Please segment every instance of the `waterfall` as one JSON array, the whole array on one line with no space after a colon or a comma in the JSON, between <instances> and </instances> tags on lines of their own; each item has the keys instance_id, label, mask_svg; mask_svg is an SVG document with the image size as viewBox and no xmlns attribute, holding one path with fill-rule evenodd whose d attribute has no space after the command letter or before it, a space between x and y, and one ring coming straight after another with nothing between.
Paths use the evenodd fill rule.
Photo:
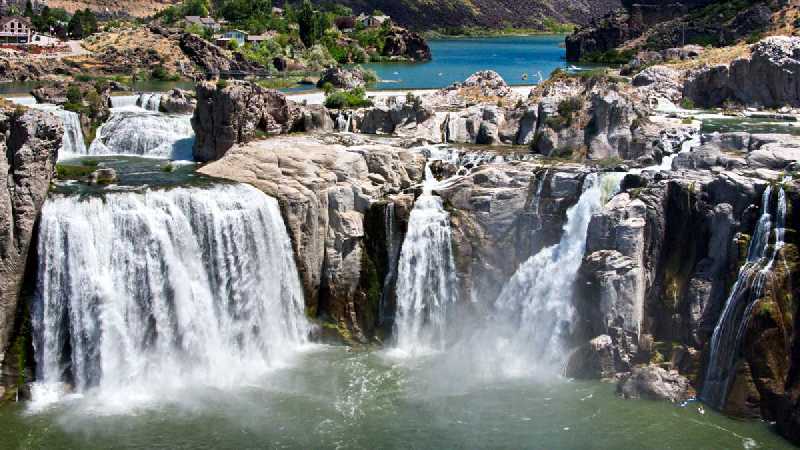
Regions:
<instances>
[{"instance_id":1,"label":"waterfall","mask_svg":"<svg viewBox=\"0 0 800 450\"><path fill-rule=\"evenodd\" d=\"M160 109L160 104L162 95L158 93L141 93L138 99L136 105L146 110L158 112Z\"/></svg>"},{"instance_id":2,"label":"waterfall","mask_svg":"<svg viewBox=\"0 0 800 450\"><path fill-rule=\"evenodd\" d=\"M162 97L162 93L138 93L133 95L117 96L111 96L111 107L117 109L125 109L130 110L138 107L145 110L157 112L160 110L160 102Z\"/></svg>"},{"instance_id":3,"label":"waterfall","mask_svg":"<svg viewBox=\"0 0 800 450\"><path fill-rule=\"evenodd\" d=\"M444 209L442 199L432 193L438 183L426 165L423 193L417 200L410 215L407 233L401 249L396 286L397 298L397 312L395 322L396 350L407 355L416 355L444 349L448 309L456 300L455 265L453 258L449 215Z\"/></svg>"},{"instance_id":4,"label":"waterfall","mask_svg":"<svg viewBox=\"0 0 800 450\"><path fill-rule=\"evenodd\" d=\"M767 280L770 275L777 254L784 245L785 220L787 211L785 190L781 186L778 191L778 199L775 221L770 211L770 205L773 188L768 185L762 196L762 211L748 249L747 259L742 267L727 299L722 313L713 333L710 344L709 359L702 391L702 397L705 402L717 408L723 408L735 372L737 359L753 308L762 294ZM774 230L775 240L771 252L767 255L770 235Z\"/></svg>"},{"instance_id":5,"label":"waterfall","mask_svg":"<svg viewBox=\"0 0 800 450\"><path fill-rule=\"evenodd\" d=\"M582 193L577 203L568 210L564 231L559 243L543 249L523 263L502 290L495 304L500 323L511 325L513 330L510 340L510 352L541 365L552 365L560 361L566 353L563 340L571 334L574 315L572 296L575 279L583 259L589 223L593 214L598 211L617 190L625 173L609 173L601 175L593 173L586 176Z\"/></svg>"},{"instance_id":6,"label":"waterfall","mask_svg":"<svg viewBox=\"0 0 800 450\"><path fill-rule=\"evenodd\" d=\"M81 155L85 155L87 150L82 131L79 114L72 111L64 110L61 106L50 104L33 104L29 107L36 109L52 113L59 118L64 128L64 133L62 139L62 144L59 150L59 158Z\"/></svg>"},{"instance_id":7,"label":"waterfall","mask_svg":"<svg viewBox=\"0 0 800 450\"><path fill-rule=\"evenodd\" d=\"M336 127L338 131L347 133L351 132L351 128L352 118L351 114L342 111L338 113L336 120Z\"/></svg>"},{"instance_id":8,"label":"waterfall","mask_svg":"<svg viewBox=\"0 0 800 450\"><path fill-rule=\"evenodd\" d=\"M60 118L64 127L64 134L62 140L62 145L60 149L59 157L73 155L86 155L87 149L82 131L80 120L80 116L75 112L58 109L54 111Z\"/></svg>"},{"instance_id":9,"label":"waterfall","mask_svg":"<svg viewBox=\"0 0 800 450\"><path fill-rule=\"evenodd\" d=\"M139 99L139 95L126 95L122 96L111 96L110 98L111 108L125 108L136 107Z\"/></svg>"},{"instance_id":10,"label":"waterfall","mask_svg":"<svg viewBox=\"0 0 800 450\"><path fill-rule=\"evenodd\" d=\"M397 262L399 258L400 247L395 229L395 203L389 202L386 206L384 213L384 230L386 239L387 253L387 266L379 306L379 317L378 315L379 324L385 323L386 317L386 304L388 299L392 293L397 276Z\"/></svg>"},{"instance_id":11,"label":"waterfall","mask_svg":"<svg viewBox=\"0 0 800 450\"><path fill-rule=\"evenodd\" d=\"M191 125L191 115L171 115L149 112L124 110L113 112L109 120L98 129L96 138L89 148L89 154L96 155L121 154L168 158L182 160L191 160L194 135Z\"/></svg>"},{"instance_id":12,"label":"waterfall","mask_svg":"<svg viewBox=\"0 0 800 450\"><path fill-rule=\"evenodd\" d=\"M310 326L304 316L304 299L288 236L276 200L247 185L223 184L208 188L178 188L166 191L149 190L143 193L111 193L102 198L54 197L47 200L42 212L38 249L39 254L37 290L32 309L37 375L34 402L47 400L45 387L69 383L79 393L96 392L102 401L127 406L136 399L159 399L199 384L222 388L242 385L283 364L306 342Z\"/></svg>"}]
</instances>

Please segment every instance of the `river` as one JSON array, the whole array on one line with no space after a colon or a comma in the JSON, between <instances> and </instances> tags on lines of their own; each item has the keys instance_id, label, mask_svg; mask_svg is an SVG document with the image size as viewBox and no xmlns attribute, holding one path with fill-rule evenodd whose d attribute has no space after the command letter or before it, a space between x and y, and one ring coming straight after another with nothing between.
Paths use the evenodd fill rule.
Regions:
<instances>
[{"instance_id":1,"label":"river","mask_svg":"<svg viewBox=\"0 0 800 450\"><path fill-rule=\"evenodd\" d=\"M0 447L13 449L270 448L622 448L675 449L792 448L765 423L730 419L694 401L681 405L664 402L623 400L616 396L613 384L565 379L553 371L504 369L534 366L555 357L530 348L566 351L551 345L552 330L545 337L526 329L541 321L554 325L571 320L569 311L542 317L536 304L521 305L525 314L535 316L512 329L481 328L467 344L447 345L438 329L430 352L413 351L430 333L415 304L429 302L427 293L439 288L443 299L450 298L451 257L423 259L428 249L450 247L427 239L450 239L448 214L430 186L412 214L410 239L400 254L401 306L408 309L409 338L368 352L309 342L297 274L277 202L251 187L194 176L192 163L169 163L169 158L185 160L176 143L193 139L185 134L187 118L121 106L84 157L61 162L116 168L120 179L113 188L85 186L74 182L57 182L42 212L36 294L31 301L38 379L32 400L0 407ZM372 65L386 81L378 87L396 89L437 88L459 80L482 68L496 69L512 84L532 84L538 71L545 76L564 63L560 36L432 41L434 62L416 65ZM529 296L558 303L561 286L571 284L582 253L589 216L604 198L601 179L593 179L585 188L585 197L568 216L575 229L524 265L505 293L532 292ZM512 334L504 353L490 342ZM415 261L428 261L428 273L413 273ZM508 294L500 303L518 307L518 296ZM445 322L450 316L444 307L435 316ZM540 284L550 295L535 293Z\"/></svg>"}]
</instances>

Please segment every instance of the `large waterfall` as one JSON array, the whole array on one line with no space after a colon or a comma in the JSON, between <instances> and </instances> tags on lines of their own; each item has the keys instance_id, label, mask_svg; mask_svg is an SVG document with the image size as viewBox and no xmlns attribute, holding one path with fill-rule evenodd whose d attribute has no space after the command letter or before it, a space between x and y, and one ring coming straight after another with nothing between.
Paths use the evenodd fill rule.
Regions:
<instances>
[{"instance_id":1,"label":"large waterfall","mask_svg":"<svg viewBox=\"0 0 800 450\"><path fill-rule=\"evenodd\" d=\"M397 308L395 324L396 349L405 354L416 355L444 349L448 312L455 300L455 266L453 257L449 216L439 196L432 194L438 183L427 166L423 192L417 200L410 216L407 233L401 249L397 279Z\"/></svg>"},{"instance_id":2,"label":"large waterfall","mask_svg":"<svg viewBox=\"0 0 800 450\"><path fill-rule=\"evenodd\" d=\"M542 367L559 363L565 354L564 340L572 331L574 312L572 293L576 276L584 255L588 227L592 217L618 189L624 173L611 173L600 175L593 173L586 176L582 193L577 203L568 210L566 223L559 243L543 249L523 263L503 289L495 304L498 314L497 322L511 329L507 351L523 360L534 361Z\"/></svg>"},{"instance_id":3,"label":"large waterfall","mask_svg":"<svg viewBox=\"0 0 800 450\"><path fill-rule=\"evenodd\" d=\"M713 333L710 344L709 359L702 391L702 400L719 409L724 406L736 367L741 345L753 307L761 296L767 280L770 275L777 254L784 245L784 231L787 208L785 191L781 186L778 190L777 208L774 219L770 211L773 187L767 186L762 196L762 212L750 243L746 262L740 269L737 279L727 299L722 313ZM770 236L774 232L775 239L772 249L768 253Z\"/></svg>"},{"instance_id":4,"label":"large waterfall","mask_svg":"<svg viewBox=\"0 0 800 450\"><path fill-rule=\"evenodd\" d=\"M123 406L136 399L164 396L194 385L225 387L242 385L285 363L307 339L309 325L304 316L304 299L289 240L276 200L247 185L223 184L210 188L181 188L141 193L110 193L103 198L53 197L46 202L42 214L38 248L39 255L37 292L32 311L38 382L34 390L44 396L56 385L71 384L78 393L95 392L114 397Z\"/></svg>"},{"instance_id":5,"label":"large waterfall","mask_svg":"<svg viewBox=\"0 0 800 450\"><path fill-rule=\"evenodd\" d=\"M121 110L114 111L108 121L98 129L97 137L88 150L91 155L122 154L155 157L162 157L181 160L192 160L192 148L194 136L190 115L170 115L144 111Z\"/></svg>"}]
</instances>

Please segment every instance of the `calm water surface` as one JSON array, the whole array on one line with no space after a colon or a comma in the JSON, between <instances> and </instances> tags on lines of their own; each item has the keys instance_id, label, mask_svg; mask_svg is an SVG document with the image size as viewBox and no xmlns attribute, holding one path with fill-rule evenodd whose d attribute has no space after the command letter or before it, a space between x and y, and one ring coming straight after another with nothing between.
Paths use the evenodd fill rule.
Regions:
<instances>
[{"instance_id":1,"label":"calm water surface","mask_svg":"<svg viewBox=\"0 0 800 450\"><path fill-rule=\"evenodd\" d=\"M489 69L496 70L510 85L527 85L536 84L539 80L539 73L546 79L554 69L567 66L565 60L564 35L545 35L539 36L433 40L429 41L434 60L425 63L405 64L392 63L372 64L364 65L376 71L382 81L376 87L380 89L417 89L446 87L454 82L464 80L477 71ZM528 79L523 79L524 74L528 74Z\"/></svg>"}]
</instances>

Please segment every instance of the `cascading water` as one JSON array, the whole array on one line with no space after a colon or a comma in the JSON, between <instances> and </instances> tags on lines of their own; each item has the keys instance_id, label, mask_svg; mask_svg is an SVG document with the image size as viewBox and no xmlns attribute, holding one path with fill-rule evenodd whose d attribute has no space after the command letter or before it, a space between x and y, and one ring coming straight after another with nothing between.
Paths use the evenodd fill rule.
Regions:
<instances>
[{"instance_id":1,"label":"cascading water","mask_svg":"<svg viewBox=\"0 0 800 450\"><path fill-rule=\"evenodd\" d=\"M746 262L740 269L737 279L732 288L719 320L714 330L710 344L709 359L702 391L702 400L717 408L724 406L734 374L742 340L746 331L753 308L762 294L778 253L784 244L785 219L787 211L786 194L781 186L778 191L778 199L775 220L770 212L770 203L773 190L771 186L767 186L762 196L762 212L750 243ZM768 256L769 238L774 230L775 240L772 249Z\"/></svg>"},{"instance_id":2,"label":"cascading water","mask_svg":"<svg viewBox=\"0 0 800 450\"><path fill-rule=\"evenodd\" d=\"M142 93L139 97L136 104L140 107L146 110L156 112L160 110L160 106L162 95L158 93Z\"/></svg>"},{"instance_id":3,"label":"cascading water","mask_svg":"<svg viewBox=\"0 0 800 450\"><path fill-rule=\"evenodd\" d=\"M384 214L384 229L386 238L387 254L388 261L379 306L379 324L385 323L387 317L386 310L386 304L393 291L397 277L397 264L401 247L399 241L399 237L395 231L395 203L389 202L386 206Z\"/></svg>"},{"instance_id":4,"label":"cascading water","mask_svg":"<svg viewBox=\"0 0 800 450\"><path fill-rule=\"evenodd\" d=\"M89 148L89 154L96 155L121 154L168 158L179 160L191 160L194 136L190 115L170 115L151 112L122 110L113 112L109 120L98 129L96 138Z\"/></svg>"},{"instance_id":5,"label":"cascading water","mask_svg":"<svg viewBox=\"0 0 800 450\"><path fill-rule=\"evenodd\" d=\"M33 405L46 404L65 381L79 393L99 392L103 402L126 408L139 401L163 398L198 384L220 388L242 385L285 363L306 341L310 324L305 320L303 295L288 236L276 200L249 186L225 184L206 189L186 188L141 193L111 193L102 198L57 197L49 199L43 208L38 248L39 256L37 291L32 310L37 371Z\"/></svg>"},{"instance_id":6,"label":"cascading water","mask_svg":"<svg viewBox=\"0 0 800 450\"><path fill-rule=\"evenodd\" d=\"M87 149L82 131L79 115L72 111L68 111L59 106L50 104L32 104L31 107L37 109L53 113L60 119L64 128L64 133L62 139L62 145L59 151L59 159L72 156L84 155L87 153Z\"/></svg>"},{"instance_id":7,"label":"cascading water","mask_svg":"<svg viewBox=\"0 0 800 450\"><path fill-rule=\"evenodd\" d=\"M495 304L497 316L494 321L512 328L504 351L518 359L536 362L540 367L556 365L565 354L564 338L570 334L574 315L572 296L575 278L583 259L588 228L592 215L616 192L625 173L609 173L602 175L594 173L586 176L583 192L577 203L569 209L563 235L559 243L543 249L523 263L503 289Z\"/></svg>"},{"instance_id":8,"label":"cascading water","mask_svg":"<svg viewBox=\"0 0 800 450\"><path fill-rule=\"evenodd\" d=\"M407 233L401 249L396 286L397 298L397 311L395 321L396 350L403 354L416 355L444 349L448 310L456 300L455 266L452 249L449 215L445 210L441 198L432 193L438 183L426 165L423 193L417 200L410 216Z\"/></svg>"}]
</instances>

